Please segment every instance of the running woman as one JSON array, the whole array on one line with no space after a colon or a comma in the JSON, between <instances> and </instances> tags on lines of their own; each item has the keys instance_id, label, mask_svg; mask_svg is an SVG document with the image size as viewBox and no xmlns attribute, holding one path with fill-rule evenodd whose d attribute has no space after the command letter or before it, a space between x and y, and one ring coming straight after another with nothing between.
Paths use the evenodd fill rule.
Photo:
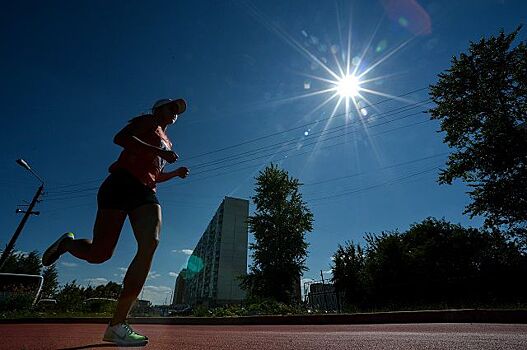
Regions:
<instances>
[{"instance_id":1,"label":"running woman","mask_svg":"<svg viewBox=\"0 0 527 350\"><path fill-rule=\"evenodd\" d=\"M44 266L49 266L56 262L63 253L69 253L78 258L94 264L99 264L108 260L112 256L126 218L128 215L138 246L138 250L127 271L123 281L123 288L118 300L115 312L103 336L103 340L121 345L146 345L148 338L133 331L126 321L129 312L142 289L150 269L154 254L159 242L162 218L160 205L156 195L156 184L176 177L185 178L190 173L187 167L181 167L165 173L163 169L167 162L174 163L179 157L172 149L172 144L166 134L167 127L175 123L179 115L186 110L186 102L182 99L163 99L156 102L152 109L152 113L134 118L114 137L114 143L124 148L118 159L109 168L110 174L100 186L97 197L98 209L93 231L93 239L75 239L72 232L65 233L44 252L42 262Z\"/></svg>"}]
</instances>

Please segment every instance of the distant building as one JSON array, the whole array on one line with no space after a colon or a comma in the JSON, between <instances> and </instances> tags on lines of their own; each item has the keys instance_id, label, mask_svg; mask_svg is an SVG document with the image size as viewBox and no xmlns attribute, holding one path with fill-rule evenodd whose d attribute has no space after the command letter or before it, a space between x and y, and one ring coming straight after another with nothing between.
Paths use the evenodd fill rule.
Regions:
<instances>
[{"instance_id":1,"label":"distant building","mask_svg":"<svg viewBox=\"0 0 527 350\"><path fill-rule=\"evenodd\" d=\"M246 275L247 271L248 227L247 223L249 207L249 200L225 197L199 240L190 257L186 269L182 270L178 277L182 276L183 281L176 283L175 301L191 305L203 304L208 306L212 306L239 303L245 299L245 293L240 287L240 277ZM182 291L181 300L177 297L179 285Z\"/></svg>"},{"instance_id":2,"label":"distant building","mask_svg":"<svg viewBox=\"0 0 527 350\"><path fill-rule=\"evenodd\" d=\"M173 296L172 305L176 305L183 304L183 297L185 286L185 281L186 269L183 269L178 275L176 279Z\"/></svg>"},{"instance_id":3,"label":"distant building","mask_svg":"<svg viewBox=\"0 0 527 350\"><path fill-rule=\"evenodd\" d=\"M307 303L309 307L314 309L321 310L337 310L339 309L336 291L334 284L320 283L313 283L309 285L309 291L307 297Z\"/></svg>"}]
</instances>

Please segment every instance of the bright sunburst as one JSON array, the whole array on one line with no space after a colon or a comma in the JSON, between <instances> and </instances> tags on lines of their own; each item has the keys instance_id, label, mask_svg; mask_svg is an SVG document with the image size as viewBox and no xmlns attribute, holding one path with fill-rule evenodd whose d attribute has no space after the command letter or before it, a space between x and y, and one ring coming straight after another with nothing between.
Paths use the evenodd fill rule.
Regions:
<instances>
[{"instance_id":1,"label":"bright sunburst","mask_svg":"<svg viewBox=\"0 0 527 350\"><path fill-rule=\"evenodd\" d=\"M360 80L356 76L352 75L346 75L335 83L336 87L335 88L341 98L351 98L359 95L360 87Z\"/></svg>"},{"instance_id":2,"label":"bright sunburst","mask_svg":"<svg viewBox=\"0 0 527 350\"><path fill-rule=\"evenodd\" d=\"M375 74L375 69L407 45L415 36L386 51L388 44L385 39L374 39L382 22L382 18L378 23L370 38L359 49L352 40L351 15L349 19L347 37L342 33L339 14L337 10L337 35L332 42L322 43L320 39L314 35L309 34L305 29L301 31L303 43L295 38L269 18L254 5L247 3L247 9L263 24L308 60L312 71L319 70L315 73L297 72L307 78L303 83L305 93L296 96L276 100L276 102L283 102L319 96L325 97L306 117L332 105L329 109L331 111L323 130L327 129L332 120L337 114L345 117L346 121L357 118L362 119L364 127L370 118L366 119L369 108L377 108L367 99L371 95L380 96L408 103L412 101L382 92L373 87L374 83L381 83L394 73L382 76ZM377 40L377 44L373 44L373 40ZM319 84L313 84L314 79ZM343 109L346 113L340 113Z\"/></svg>"}]
</instances>

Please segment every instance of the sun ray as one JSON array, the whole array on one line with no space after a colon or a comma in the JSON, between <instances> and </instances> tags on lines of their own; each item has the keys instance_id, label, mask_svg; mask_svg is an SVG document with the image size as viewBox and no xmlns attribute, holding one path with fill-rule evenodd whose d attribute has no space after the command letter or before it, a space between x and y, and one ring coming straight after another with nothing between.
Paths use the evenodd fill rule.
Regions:
<instances>
[{"instance_id":1,"label":"sun ray","mask_svg":"<svg viewBox=\"0 0 527 350\"><path fill-rule=\"evenodd\" d=\"M307 73L304 73L300 72L297 74L310 78L315 79L320 81L329 83L334 84L338 84L338 82L337 80L333 80L326 78L321 77Z\"/></svg>"},{"instance_id":2,"label":"sun ray","mask_svg":"<svg viewBox=\"0 0 527 350\"><path fill-rule=\"evenodd\" d=\"M395 73L391 73L380 76L373 77L368 79L361 79L361 84L366 84L381 80L385 80L385 79L403 75L404 74L406 73L402 72L397 72Z\"/></svg>"},{"instance_id":3,"label":"sun ray","mask_svg":"<svg viewBox=\"0 0 527 350\"><path fill-rule=\"evenodd\" d=\"M414 103L414 101L400 97L388 94L373 90L361 87L361 91L363 91L367 92L371 94L377 95L389 98L395 100L411 104L412 103Z\"/></svg>"},{"instance_id":4,"label":"sun ray","mask_svg":"<svg viewBox=\"0 0 527 350\"><path fill-rule=\"evenodd\" d=\"M340 20L340 13L338 3L339 2L335 1L336 12L337 18L337 27L339 38L340 48L344 47L343 46L342 30ZM337 52L337 50L333 51L334 50L331 51L338 68L341 75L341 77L345 75L341 65L338 59Z\"/></svg>"},{"instance_id":5,"label":"sun ray","mask_svg":"<svg viewBox=\"0 0 527 350\"><path fill-rule=\"evenodd\" d=\"M416 38L414 37L413 37L409 39L400 44L400 45L391 51L383 57L373 64L371 65L361 73L357 76L360 78L368 73L377 67L377 66L385 61L404 47L413 40Z\"/></svg>"},{"instance_id":6,"label":"sun ray","mask_svg":"<svg viewBox=\"0 0 527 350\"><path fill-rule=\"evenodd\" d=\"M385 19L385 14L379 18L364 46L357 49L353 37L351 10L353 6L349 4L350 15L347 22L341 14L346 12L335 0L336 22L339 46L330 42L325 45L328 50L320 50L323 54L318 52L312 45L303 45L301 40L297 40L279 24L264 13L253 3L246 4L250 14L268 30L279 38L308 61L313 69L320 68L315 74L295 72L300 75L310 79L305 93L295 96L278 99L270 103L281 103L325 95L321 102L303 116L302 120L309 120L323 108L335 101L329 117L324 124L316 122L313 126L324 134L337 114L345 116L343 128L347 128L349 120L356 118L360 119L364 133L375 153L375 158L380 159L379 151L369 135L368 125L380 111L375 105L379 103L377 96L381 96L391 100L411 104L415 101L376 90L375 84L403 73L394 73L372 76L372 72L415 40L416 36L407 39L391 50L377 56L374 52L374 58L368 56L372 53L371 48L378 36ZM321 138L315 137L316 141L309 158L317 154ZM315 91L311 90L311 81L316 82L316 87L325 86ZM303 35L310 40L314 37L303 30Z\"/></svg>"},{"instance_id":7,"label":"sun ray","mask_svg":"<svg viewBox=\"0 0 527 350\"><path fill-rule=\"evenodd\" d=\"M363 50L360 56L359 61L355 67L352 73L354 75L356 75L358 71L359 67L360 67L369 48L384 18L384 16L380 18L380 19L376 25L375 29Z\"/></svg>"},{"instance_id":8,"label":"sun ray","mask_svg":"<svg viewBox=\"0 0 527 350\"><path fill-rule=\"evenodd\" d=\"M320 104L306 115L306 117L307 117L313 114L323 107L324 106L331 101L336 97L338 96L338 93L334 93L334 94L327 98L324 102Z\"/></svg>"},{"instance_id":9,"label":"sun ray","mask_svg":"<svg viewBox=\"0 0 527 350\"><path fill-rule=\"evenodd\" d=\"M367 106L359 106L361 110L360 115L360 116L364 116L362 114L362 108L366 108L367 107L372 108L378 113L380 113L380 111L376 106L376 105L367 99L364 95L360 94L360 90L359 93L358 92L357 97L361 97L359 98L363 100L369 105ZM356 100L360 101L359 99Z\"/></svg>"},{"instance_id":10,"label":"sun ray","mask_svg":"<svg viewBox=\"0 0 527 350\"><path fill-rule=\"evenodd\" d=\"M345 74L340 64L337 56L336 53L332 52L332 55L335 61L340 74L342 75L340 76L344 76Z\"/></svg>"},{"instance_id":11,"label":"sun ray","mask_svg":"<svg viewBox=\"0 0 527 350\"><path fill-rule=\"evenodd\" d=\"M246 2L247 7L251 10L253 15L269 30L277 34L280 38L294 49L322 67L325 70L336 79L339 79L339 76L333 71L323 62L319 59L303 46L289 34L284 30L278 26L274 24L253 4L247 4Z\"/></svg>"},{"instance_id":12,"label":"sun ray","mask_svg":"<svg viewBox=\"0 0 527 350\"><path fill-rule=\"evenodd\" d=\"M324 126L323 130L316 139L316 142L309 156L308 157L308 162L313 157L314 157L319 148L320 140L320 139L325 133L329 125L336 113L343 99L344 98L340 95L336 104Z\"/></svg>"},{"instance_id":13,"label":"sun ray","mask_svg":"<svg viewBox=\"0 0 527 350\"><path fill-rule=\"evenodd\" d=\"M265 102L267 104L271 103L276 104L284 103L306 98L309 97L325 94L332 91L336 91L334 87L315 91L308 93L295 96L281 98L275 99L271 99Z\"/></svg>"},{"instance_id":14,"label":"sun ray","mask_svg":"<svg viewBox=\"0 0 527 350\"><path fill-rule=\"evenodd\" d=\"M351 31L351 17L350 15L350 20L348 28L348 35L347 50L346 74L344 75L348 76L350 73L351 55Z\"/></svg>"}]
</instances>

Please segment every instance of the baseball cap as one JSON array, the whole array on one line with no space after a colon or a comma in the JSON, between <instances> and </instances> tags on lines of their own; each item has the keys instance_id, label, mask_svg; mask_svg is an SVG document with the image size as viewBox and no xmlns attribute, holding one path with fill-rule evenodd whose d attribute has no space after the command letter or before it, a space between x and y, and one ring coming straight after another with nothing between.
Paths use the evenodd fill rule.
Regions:
<instances>
[{"instance_id":1,"label":"baseball cap","mask_svg":"<svg viewBox=\"0 0 527 350\"><path fill-rule=\"evenodd\" d=\"M176 113L178 114L182 114L186 109L186 104L185 100L181 99L160 99L153 104L152 110L153 112L156 108L169 104L173 104L176 109Z\"/></svg>"}]
</instances>

